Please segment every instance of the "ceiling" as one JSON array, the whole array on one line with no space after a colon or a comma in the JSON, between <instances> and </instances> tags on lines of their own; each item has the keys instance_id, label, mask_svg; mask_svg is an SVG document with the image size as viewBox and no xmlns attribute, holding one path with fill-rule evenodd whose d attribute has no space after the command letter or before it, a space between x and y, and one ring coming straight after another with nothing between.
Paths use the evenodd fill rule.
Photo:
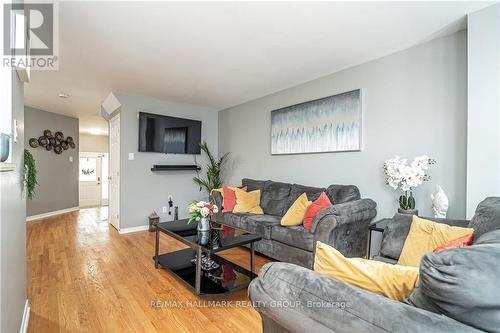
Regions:
<instances>
[{"instance_id":1,"label":"ceiling","mask_svg":"<svg viewBox=\"0 0 500 333\"><path fill-rule=\"evenodd\" d=\"M106 134L107 124L97 116L101 103L110 92L120 92L224 109L412 46L435 37L463 29L466 14L488 6L493 2L239 2L59 2L59 71L33 71L31 81L25 88L25 104L49 111L81 118L81 132L96 133L101 129ZM57 97L60 92L70 94L69 98L64 99Z\"/></svg>"}]
</instances>

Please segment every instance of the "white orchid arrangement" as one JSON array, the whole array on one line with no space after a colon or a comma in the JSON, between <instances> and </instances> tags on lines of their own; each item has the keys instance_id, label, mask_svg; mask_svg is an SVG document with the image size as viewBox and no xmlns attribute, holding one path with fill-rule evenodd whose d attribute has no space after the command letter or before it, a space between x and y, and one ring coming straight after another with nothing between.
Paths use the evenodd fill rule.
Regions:
<instances>
[{"instance_id":1,"label":"white orchid arrangement","mask_svg":"<svg viewBox=\"0 0 500 333\"><path fill-rule=\"evenodd\" d=\"M409 165L407 159L403 159L398 156L385 161L384 166L384 171L386 175L386 184L395 190L400 189L402 193L399 199L399 203L401 208L406 210L411 209L415 209L415 201L413 197L412 191L424 182L429 180L430 176L426 173L430 165L435 164L435 160L430 158L426 155L416 157Z\"/></svg>"},{"instance_id":2,"label":"white orchid arrangement","mask_svg":"<svg viewBox=\"0 0 500 333\"><path fill-rule=\"evenodd\" d=\"M210 215L216 214L220 211L219 210L217 206L208 202L202 201L194 201L190 204L189 209L189 219L188 224L192 222L193 221L199 221L202 219L200 218L205 218L209 216Z\"/></svg>"}]
</instances>

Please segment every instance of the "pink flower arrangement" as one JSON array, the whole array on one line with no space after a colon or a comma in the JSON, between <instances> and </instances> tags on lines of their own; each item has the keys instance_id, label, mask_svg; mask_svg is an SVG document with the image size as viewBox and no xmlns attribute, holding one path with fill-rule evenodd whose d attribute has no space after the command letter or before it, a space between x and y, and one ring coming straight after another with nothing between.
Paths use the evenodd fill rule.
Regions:
<instances>
[{"instance_id":1,"label":"pink flower arrangement","mask_svg":"<svg viewBox=\"0 0 500 333\"><path fill-rule=\"evenodd\" d=\"M211 215L215 214L219 212L219 210L217 206L208 202L202 201L193 201L189 207L189 219L188 223L192 222L193 220L195 221L199 221L203 218L207 218L210 214Z\"/></svg>"}]
</instances>

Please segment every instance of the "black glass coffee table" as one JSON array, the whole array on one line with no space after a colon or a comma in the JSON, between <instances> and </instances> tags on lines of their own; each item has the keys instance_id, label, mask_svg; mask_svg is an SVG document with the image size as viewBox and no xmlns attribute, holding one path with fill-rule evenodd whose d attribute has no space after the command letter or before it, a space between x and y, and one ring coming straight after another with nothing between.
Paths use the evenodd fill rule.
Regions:
<instances>
[{"instance_id":1,"label":"black glass coffee table","mask_svg":"<svg viewBox=\"0 0 500 333\"><path fill-rule=\"evenodd\" d=\"M188 219L169 222L164 222L156 224L155 263L156 268L161 267L168 270L183 282L199 296L222 294L245 288L255 276L254 269L254 242L261 240L260 236L228 225L211 223L211 230L203 232L197 232L197 222L187 223ZM244 245L250 245L250 271L229 260L217 255L218 252ZM189 248L163 254L159 254L159 239L160 233L164 233L189 246Z\"/></svg>"}]
</instances>

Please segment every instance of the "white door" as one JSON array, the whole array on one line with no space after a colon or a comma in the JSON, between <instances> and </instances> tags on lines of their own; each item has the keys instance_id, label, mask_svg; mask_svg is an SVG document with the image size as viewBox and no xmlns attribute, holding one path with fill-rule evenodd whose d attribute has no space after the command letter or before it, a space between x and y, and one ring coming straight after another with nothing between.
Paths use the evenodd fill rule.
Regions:
<instances>
[{"instance_id":1,"label":"white door","mask_svg":"<svg viewBox=\"0 0 500 333\"><path fill-rule=\"evenodd\" d=\"M82 152L80 153L79 168L80 169L79 176L79 207L86 207L101 206L101 157L99 154Z\"/></svg>"},{"instance_id":2,"label":"white door","mask_svg":"<svg viewBox=\"0 0 500 333\"><path fill-rule=\"evenodd\" d=\"M109 210L109 223L114 226L118 230L120 230L119 226L120 196L120 115L118 114L109 121L109 147L110 151L109 158Z\"/></svg>"}]
</instances>

